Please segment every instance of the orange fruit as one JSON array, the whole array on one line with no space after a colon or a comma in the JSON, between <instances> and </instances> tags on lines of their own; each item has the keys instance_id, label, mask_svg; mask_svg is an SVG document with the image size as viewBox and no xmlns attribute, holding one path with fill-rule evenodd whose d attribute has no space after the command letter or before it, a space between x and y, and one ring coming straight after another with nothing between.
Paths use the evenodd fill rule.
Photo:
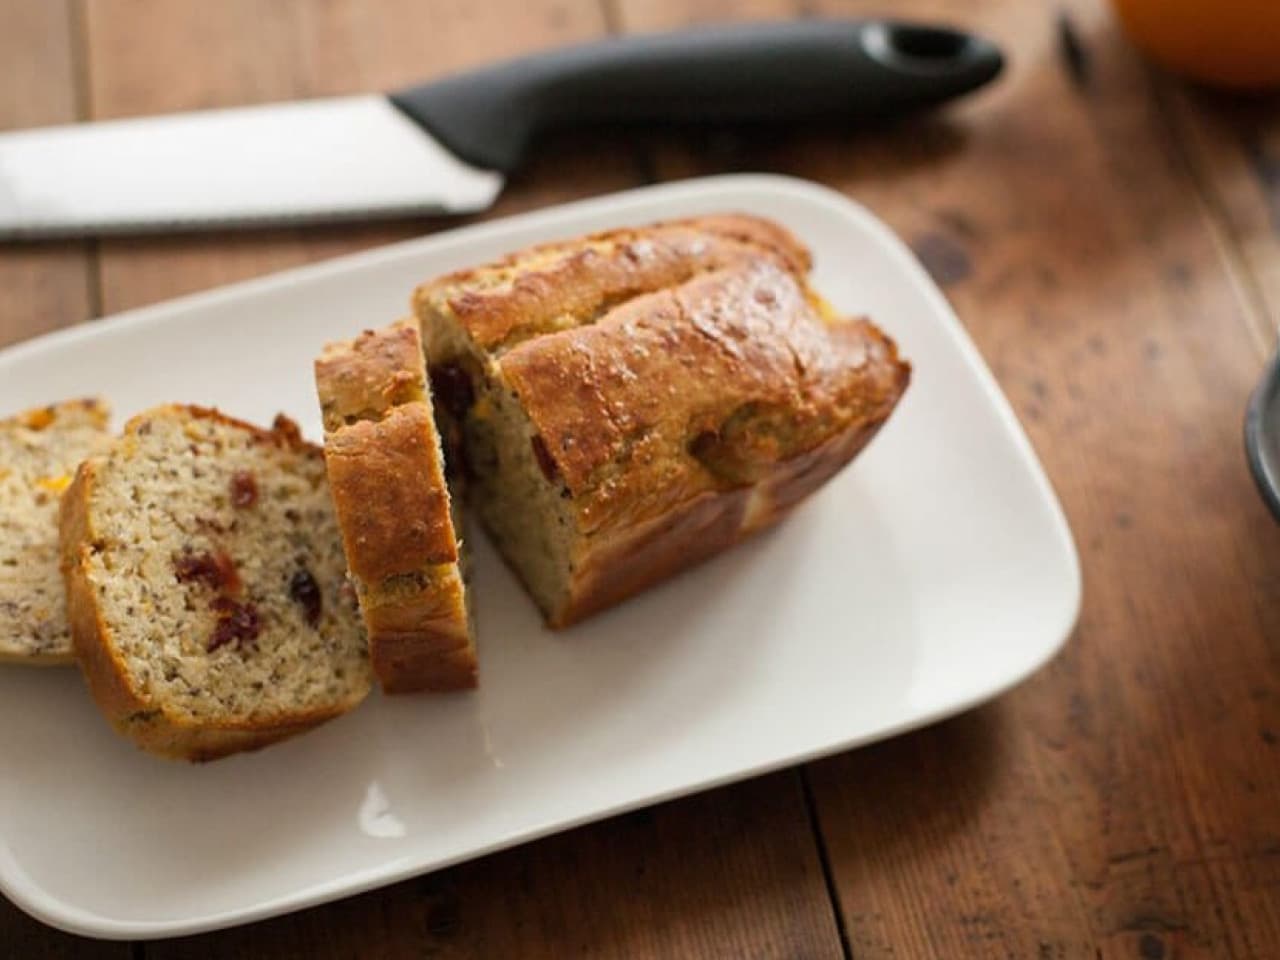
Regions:
<instances>
[{"instance_id":1,"label":"orange fruit","mask_svg":"<svg viewBox=\"0 0 1280 960\"><path fill-rule=\"evenodd\" d=\"M1113 4L1128 34L1143 51L1165 67L1207 84L1238 89L1258 89L1280 85L1280 0L1113 0Z\"/></svg>"}]
</instances>

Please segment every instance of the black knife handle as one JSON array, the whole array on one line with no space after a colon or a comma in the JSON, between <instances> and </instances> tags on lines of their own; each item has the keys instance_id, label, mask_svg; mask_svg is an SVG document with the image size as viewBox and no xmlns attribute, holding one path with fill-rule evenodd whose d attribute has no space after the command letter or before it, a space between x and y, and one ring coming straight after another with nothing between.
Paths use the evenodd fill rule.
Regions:
<instances>
[{"instance_id":1,"label":"black knife handle","mask_svg":"<svg viewBox=\"0 0 1280 960\"><path fill-rule=\"evenodd\" d=\"M981 86L999 73L1004 60L996 46L971 34L943 28L880 20L802 20L782 23L745 24L606 40L552 51L453 76L392 94L390 100L461 158L479 166L508 173L517 167L531 138L547 129L610 122L700 123L816 118L856 121L928 107Z\"/></svg>"}]
</instances>

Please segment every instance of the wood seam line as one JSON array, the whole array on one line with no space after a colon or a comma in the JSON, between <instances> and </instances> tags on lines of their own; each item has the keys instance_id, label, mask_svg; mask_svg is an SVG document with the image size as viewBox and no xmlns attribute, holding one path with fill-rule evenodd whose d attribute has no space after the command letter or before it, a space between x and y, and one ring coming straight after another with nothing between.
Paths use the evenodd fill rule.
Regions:
<instances>
[{"instance_id":1,"label":"wood seam line","mask_svg":"<svg viewBox=\"0 0 1280 960\"><path fill-rule=\"evenodd\" d=\"M76 119L81 122L91 120L94 115L91 75L91 56L87 17L86 0L67 0L71 69ZM83 241L86 264L85 276L86 296L89 316L78 321L94 319L102 315L104 301L101 262L101 241L95 237Z\"/></svg>"},{"instance_id":2,"label":"wood seam line","mask_svg":"<svg viewBox=\"0 0 1280 960\"><path fill-rule=\"evenodd\" d=\"M798 767L797 772L812 836L818 855L824 883L835 926L844 960L853 960L852 949L826 842L822 829L816 801L808 775L809 765Z\"/></svg>"},{"instance_id":3,"label":"wood seam line","mask_svg":"<svg viewBox=\"0 0 1280 960\"><path fill-rule=\"evenodd\" d=\"M1153 67L1145 66L1145 70L1158 116L1166 127L1175 148L1177 157L1193 187L1197 203L1224 266L1235 297L1245 315L1245 326L1261 357L1266 360L1273 353L1280 317L1272 317L1261 286L1250 268L1223 201L1207 172L1196 161L1196 155L1189 142L1195 137L1178 121L1166 82L1156 75Z\"/></svg>"}]
</instances>

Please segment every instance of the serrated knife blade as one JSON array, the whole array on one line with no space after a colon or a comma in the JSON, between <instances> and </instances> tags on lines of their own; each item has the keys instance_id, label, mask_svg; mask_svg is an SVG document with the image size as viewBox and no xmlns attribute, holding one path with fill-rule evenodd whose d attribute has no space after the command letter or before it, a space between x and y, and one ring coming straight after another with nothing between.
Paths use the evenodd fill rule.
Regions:
<instances>
[{"instance_id":1,"label":"serrated knife blade","mask_svg":"<svg viewBox=\"0 0 1280 960\"><path fill-rule=\"evenodd\" d=\"M0 135L0 236L6 239L219 226L384 217L403 214L468 212L490 206L503 185L503 176L462 162L382 96L367 95L66 126Z\"/></svg>"}]
</instances>

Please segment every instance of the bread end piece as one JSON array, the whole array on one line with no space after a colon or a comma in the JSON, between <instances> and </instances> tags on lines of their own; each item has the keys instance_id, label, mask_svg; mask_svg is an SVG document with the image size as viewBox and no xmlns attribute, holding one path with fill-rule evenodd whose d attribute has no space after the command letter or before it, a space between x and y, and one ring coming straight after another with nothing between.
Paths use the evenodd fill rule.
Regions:
<instances>
[{"instance_id":1,"label":"bread end piece","mask_svg":"<svg viewBox=\"0 0 1280 960\"><path fill-rule=\"evenodd\" d=\"M432 410L417 321L406 319L347 341L328 344L314 368L325 427L326 467L350 567L368 632L372 664L383 690L389 693L462 690L476 687L478 666L462 570L462 557L455 513L444 472L444 457Z\"/></svg>"}]
</instances>

